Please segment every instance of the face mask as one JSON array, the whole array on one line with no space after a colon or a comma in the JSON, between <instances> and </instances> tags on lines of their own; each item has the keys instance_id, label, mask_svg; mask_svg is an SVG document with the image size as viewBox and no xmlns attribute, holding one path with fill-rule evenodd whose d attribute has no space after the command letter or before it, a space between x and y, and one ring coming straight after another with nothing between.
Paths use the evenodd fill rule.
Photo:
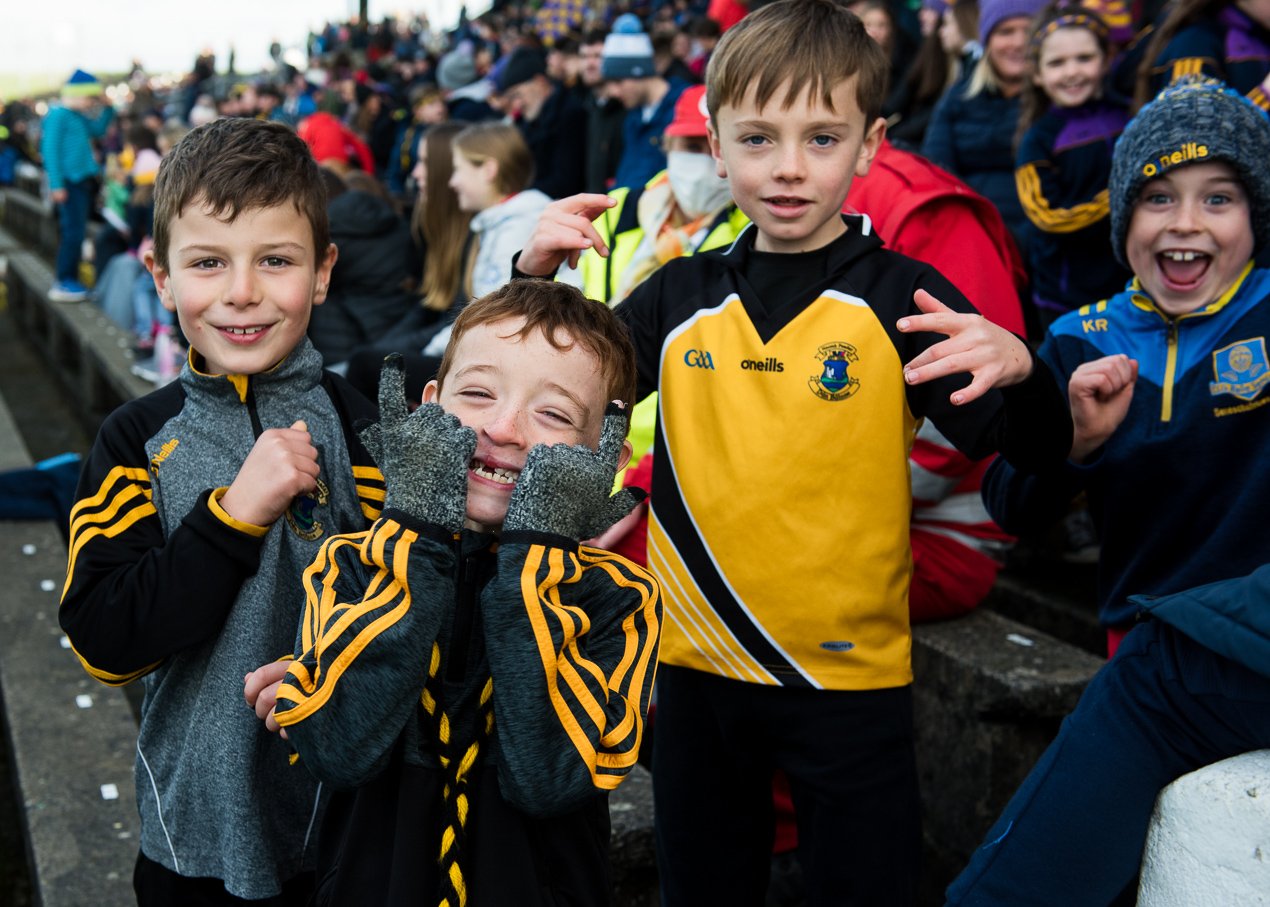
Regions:
<instances>
[{"instance_id":1,"label":"face mask","mask_svg":"<svg viewBox=\"0 0 1270 907\"><path fill-rule=\"evenodd\" d=\"M680 151L672 151L667 154L667 174L670 185L680 209L690 218L696 218L720 209L730 200L730 188L727 181L717 175L716 163L711 155Z\"/></svg>"}]
</instances>

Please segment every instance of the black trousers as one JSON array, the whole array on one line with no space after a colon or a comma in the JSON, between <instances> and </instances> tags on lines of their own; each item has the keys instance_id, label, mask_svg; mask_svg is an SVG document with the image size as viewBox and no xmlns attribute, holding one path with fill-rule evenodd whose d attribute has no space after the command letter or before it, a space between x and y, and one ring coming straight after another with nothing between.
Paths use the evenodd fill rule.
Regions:
<instances>
[{"instance_id":1,"label":"black trousers","mask_svg":"<svg viewBox=\"0 0 1270 907\"><path fill-rule=\"evenodd\" d=\"M262 900L249 900L236 897L227 891L222 880L215 878L194 878L182 876L139 852L134 871L133 883L139 907L221 907L225 905L250 905L254 907L306 907L313 893L314 877L312 872L302 874L286 882L280 895Z\"/></svg>"},{"instance_id":2,"label":"black trousers","mask_svg":"<svg viewBox=\"0 0 1270 907\"><path fill-rule=\"evenodd\" d=\"M653 764L657 851L664 907L695 907L702 904L763 905L768 880L773 839L772 774L777 767L787 774L797 818L800 859L810 905L907 905L915 902L921 846L920 805L914 753L911 688L860 691L831 691L774 687L736 681L665 664L659 668Z\"/></svg>"}]
</instances>

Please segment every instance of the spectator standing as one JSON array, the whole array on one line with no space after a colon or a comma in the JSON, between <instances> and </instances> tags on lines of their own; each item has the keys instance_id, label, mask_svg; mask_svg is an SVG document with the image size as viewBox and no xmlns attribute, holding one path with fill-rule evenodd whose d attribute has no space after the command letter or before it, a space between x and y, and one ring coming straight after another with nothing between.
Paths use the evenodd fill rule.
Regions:
<instances>
[{"instance_id":1,"label":"spectator standing","mask_svg":"<svg viewBox=\"0 0 1270 907\"><path fill-rule=\"evenodd\" d=\"M497 76L496 87L530 150L534 164L533 187L554 199L581 191L585 175L586 111L573 93L547 76L545 56L540 50L521 46L513 52Z\"/></svg>"},{"instance_id":2,"label":"spectator standing","mask_svg":"<svg viewBox=\"0 0 1270 907\"><path fill-rule=\"evenodd\" d=\"M603 77L611 83L613 94L627 110L623 128L623 150L614 179L614 188L641 186L666 167L666 154L662 146L662 136L673 118L676 100L689 83L676 79L668 80L656 74L651 40L642 30L638 19L632 14L624 14L615 22L613 31L605 40L601 72Z\"/></svg>"},{"instance_id":3,"label":"spectator standing","mask_svg":"<svg viewBox=\"0 0 1270 907\"><path fill-rule=\"evenodd\" d=\"M444 94L450 120L474 122L495 118L497 114L488 102L494 86L489 79L479 77L478 67L471 52L460 46L443 56L437 66L437 84Z\"/></svg>"},{"instance_id":4,"label":"spectator standing","mask_svg":"<svg viewBox=\"0 0 1270 907\"><path fill-rule=\"evenodd\" d=\"M594 29L584 34L579 47L579 82L586 92L584 106L587 112L586 174L584 192L601 193L608 191L616 174L623 150L622 137L626 112L624 105L611 94L609 86L602 73L603 49L608 32L604 29Z\"/></svg>"},{"instance_id":5,"label":"spectator standing","mask_svg":"<svg viewBox=\"0 0 1270 907\"><path fill-rule=\"evenodd\" d=\"M1030 45L1029 57L1032 76L1024 94L1019 126L1022 134L1017 153L1015 179L1024 212L1035 227L1031 249L1032 302L1043 329L1064 313L1107 298L1123 289L1132 272L1106 253L1110 246L1110 212L1108 189L1114 144L1128 119L1127 110L1102 96L1109 62L1108 29L1099 17L1080 8L1054 3L1038 20Z\"/></svg>"},{"instance_id":6,"label":"spectator standing","mask_svg":"<svg viewBox=\"0 0 1270 907\"><path fill-rule=\"evenodd\" d=\"M52 106L44 119L40 149L48 182L50 197L57 207L59 238L55 269L55 280L48 294L51 301L77 302L85 299L89 293L78 277L87 224L95 193L96 177L102 172L92 140L105 134L115 115L113 108L102 104L103 88L99 80L88 72L77 69L62 88L60 104Z\"/></svg>"},{"instance_id":7,"label":"spectator standing","mask_svg":"<svg viewBox=\"0 0 1270 907\"><path fill-rule=\"evenodd\" d=\"M1015 162L1014 147L1021 96L1028 79L1028 49L1032 18L1043 5L1043 0L984 0L980 7L979 36L985 52L965 77L951 87L935 108L922 145L922 155L960 178L996 205L1027 260L1032 227L1022 209L1014 179Z\"/></svg>"}]
</instances>

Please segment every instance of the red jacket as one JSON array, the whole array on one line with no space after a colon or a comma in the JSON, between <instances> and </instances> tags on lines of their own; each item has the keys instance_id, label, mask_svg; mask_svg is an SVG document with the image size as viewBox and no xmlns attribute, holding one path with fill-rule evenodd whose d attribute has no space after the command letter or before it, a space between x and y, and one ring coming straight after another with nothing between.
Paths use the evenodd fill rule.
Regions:
<instances>
[{"instance_id":1,"label":"red jacket","mask_svg":"<svg viewBox=\"0 0 1270 907\"><path fill-rule=\"evenodd\" d=\"M346 164L356 165L369 174L375 174L375 166L372 152L365 142L345 124L329 113L317 112L301 121L297 131L300 138L308 144L316 161L320 164L333 160Z\"/></svg>"},{"instance_id":2,"label":"red jacket","mask_svg":"<svg viewBox=\"0 0 1270 907\"><path fill-rule=\"evenodd\" d=\"M888 248L929 264L950 280L987 318L1016 334L1025 333L1020 294L1027 284L1023 261L996 208L963 182L920 156L895 148L884 140L867 176L854 178L843 211L867 214Z\"/></svg>"}]
</instances>

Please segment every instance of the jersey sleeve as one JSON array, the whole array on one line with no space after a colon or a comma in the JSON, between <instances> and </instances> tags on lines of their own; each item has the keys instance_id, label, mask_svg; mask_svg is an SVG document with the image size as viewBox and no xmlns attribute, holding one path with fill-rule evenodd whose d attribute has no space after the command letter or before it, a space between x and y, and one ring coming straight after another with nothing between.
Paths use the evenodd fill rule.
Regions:
<instances>
[{"instance_id":1,"label":"jersey sleeve","mask_svg":"<svg viewBox=\"0 0 1270 907\"><path fill-rule=\"evenodd\" d=\"M907 388L911 411L918 417L929 418L956 449L975 461L998 452L1010 461L1028 468L1043 468L1063 461L1071 449L1072 425L1069 412L1048 365L1034 356L1032 372L1024 381L1012 386L992 390L970 403L955 406L950 400L952 393L970 383L968 374L956 374ZM915 287L925 290L958 313L976 311L955 287L933 269L925 268ZM899 335L897 346L904 362L909 362L925 349L944 340L944 335L928 332ZM914 305L909 314L919 314Z\"/></svg>"},{"instance_id":2,"label":"jersey sleeve","mask_svg":"<svg viewBox=\"0 0 1270 907\"><path fill-rule=\"evenodd\" d=\"M58 618L84 668L97 680L114 685L125 684L158 667L166 657L218 634L234 603L243 581L257 570L266 529L237 522L217 505L218 490L205 490L189 514L166 536L154 504L150 470L145 451L145 421L135 418L136 407L108 418L85 463L70 518L68 564Z\"/></svg>"},{"instance_id":3,"label":"jersey sleeve","mask_svg":"<svg viewBox=\"0 0 1270 907\"><path fill-rule=\"evenodd\" d=\"M394 743L419 702L427 674L428 658L441 626L453 610L456 554L452 538L439 527L413 521L391 510L365 532L329 538L303 576L305 606L297 642L298 655L277 692L276 719L311 772L322 781L344 789L362 784L382 768Z\"/></svg>"},{"instance_id":4,"label":"jersey sleeve","mask_svg":"<svg viewBox=\"0 0 1270 907\"><path fill-rule=\"evenodd\" d=\"M1053 159L1045 139L1053 140L1049 133L1034 127L1025 134L1020 144L1015 171L1016 187L1024 213L1037 228L1046 233L1063 234L1076 232L1099 222L1109 216L1109 191L1105 185L1088 197L1080 197L1064 181L1062 172Z\"/></svg>"},{"instance_id":5,"label":"jersey sleeve","mask_svg":"<svg viewBox=\"0 0 1270 907\"><path fill-rule=\"evenodd\" d=\"M996 522L1008 532L1023 537L1036 536L1045 532L1065 515L1073 499L1085 488L1089 467L1073 464L1065 456L1063 460L1028 469L1001 458L993 463L984 478L982 495L986 509ZM1057 386L1065 389L1071 374L1079 363L1065 361L1061 346L1050 333L1037 354L1037 361L1050 371ZM1069 422L1071 412L1065 408Z\"/></svg>"},{"instance_id":6,"label":"jersey sleeve","mask_svg":"<svg viewBox=\"0 0 1270 907\"><path fill-rule=\"evenodd\" d=\"M497 575L484 589L480 602L493 681L495 722L501 749L500 784L504 798L521 810L538 815L564 812L595 793L615 789L636 763L655 672L661 616L660 588L649 573L619 556L598 549L557 547L522 533L505 537L499 550Z\"/></svg>"}]
</instances>

